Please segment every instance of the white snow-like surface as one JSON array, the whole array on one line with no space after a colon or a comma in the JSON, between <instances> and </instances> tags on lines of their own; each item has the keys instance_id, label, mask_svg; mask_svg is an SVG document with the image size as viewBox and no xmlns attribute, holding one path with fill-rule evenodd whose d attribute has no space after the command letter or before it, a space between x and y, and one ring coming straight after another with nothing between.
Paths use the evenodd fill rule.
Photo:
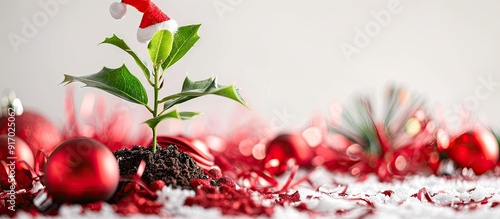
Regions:
<instances>
[{"instance_id":1,"label":"white snow-like surface","mask_svg":"<svg viewBox=\"0 0 500 219\"><path fill-rule=\"evenodd\" d=\"M318 169L311 176L314 186L304 183L290 190L290 194L299 190L302 202L318 213L312 215L305 212L301 212L290 206L276 207L272 218L284 218L288 219L313 217L318 218L370 218L398 219L423 218L436 218L451 219L462 218L467 219L476 218L480 219L484 218L491 219L500 218L500 206L492 207L493 203L500 202L500 178L492 176L480 176L474 180L448 179L436 176L412 176L402 181L387 183L379 182L374 175L361 182L357 182L357 179L341 174L333 174L323 169ZM183 205L185 198L194 195L194 191L181 190L166 187L156 193L160 196L157 201L165 204L160 215L134 215L126 217L114 213L110 205L105 204L100 212L87 211L82 215L80 205L64 206L60 208L60 218L156 218L160 217L187 218L199 218L208 219L225 217L218 209L207 209L200 207L191 207ZM427 190L431 199L431 203L422 195L421 200L413 196L423 188ZM32 218L29 214L19 212L16 218ZM391 196L385 195L383 191L392 191ZM373 208L367 203L373 203ZM239 218L248 218L248 216L242 216Z\"/></svg>"}]
</instances>

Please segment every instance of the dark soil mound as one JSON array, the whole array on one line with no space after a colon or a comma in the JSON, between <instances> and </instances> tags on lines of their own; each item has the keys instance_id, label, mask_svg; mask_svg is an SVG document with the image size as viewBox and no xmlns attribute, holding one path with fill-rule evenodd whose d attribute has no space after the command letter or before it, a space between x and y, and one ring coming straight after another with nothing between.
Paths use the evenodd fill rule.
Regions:
<instances>
[{"instance_id":1,"label":"dark soil mound","mask_svg":"<svg viewBox=\"0 0 500 219\"><path fill-rule=\"evenodd\" d=\"M176 145L171 145L165 148L159 147L154 155L151 147L146 148L138 146L133 146L132 149L125 149L117 150L114 154L118 161L119 165L120 175L123 176L135 175L142 159L146 162L146 168L141 178L149 185L156 180L163 180L168 185L172 186L173 188L192 189L190 182L191 179L208 179L208 177L200 167L196 163L191 156L184 152L179 151Z\"/></svg>"}]
</instances>

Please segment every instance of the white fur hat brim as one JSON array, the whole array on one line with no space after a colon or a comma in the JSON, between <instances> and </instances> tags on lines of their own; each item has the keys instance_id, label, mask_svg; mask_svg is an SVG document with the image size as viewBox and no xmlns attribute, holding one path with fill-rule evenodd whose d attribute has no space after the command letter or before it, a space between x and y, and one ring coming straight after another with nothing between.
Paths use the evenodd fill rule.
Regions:
<instances>
[{"instance_id":1,"label":"white fur hat brim","mask_svg":"<svg viewBox=\"0 0 500 219\"><path fill-rule=\"evenodd\" d=\"M155 24L145 28L139 28L137 32L137 40L142 43L145 43L149 41L157 31L162 30L169 30L173 34L177 31L178 27L178 25L176 21L171 19L167 21Z\"/></svg>"}]
</instances>

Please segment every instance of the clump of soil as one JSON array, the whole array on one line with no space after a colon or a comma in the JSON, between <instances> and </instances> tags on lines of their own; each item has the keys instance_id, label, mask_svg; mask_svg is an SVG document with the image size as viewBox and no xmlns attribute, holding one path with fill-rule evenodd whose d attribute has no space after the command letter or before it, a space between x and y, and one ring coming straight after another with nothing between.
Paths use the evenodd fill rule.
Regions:
<instances>
[{"instance_id":1,"label":"clump of soil","mask_svg":"<svg viewBox=\"0 0 500 219\"><path fill-rule=\"evenodd\" d=\"M156 153L152 153L152 147L147 147L133 146L132 149L123 149L115 151L114 154L118 161L120 174L122 176L126 176L135 175L142 159L146 162L146 168L141 178L149 185L156 180L163 180L166 185L170 185L174 188L192 189L190 182L193 179L208 179L208 177L200 167L196 163L190 155L184 152L179 151L177 146L173 145L169 145L167 148L157 147Z\"/></svg>"}]
</instances>

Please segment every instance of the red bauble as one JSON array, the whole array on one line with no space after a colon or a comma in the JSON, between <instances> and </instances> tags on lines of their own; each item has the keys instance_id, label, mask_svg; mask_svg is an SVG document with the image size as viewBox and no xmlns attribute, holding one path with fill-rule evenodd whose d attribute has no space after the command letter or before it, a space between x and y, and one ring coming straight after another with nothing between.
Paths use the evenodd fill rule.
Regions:
<instances>
[{"instance_id":1,"label":"red bauble","mask_svg":"<svg viewBox=\"0 0 500 219\"><path fill-rule=\"evenodd\" d=\"M41 115L34 112L26 111L21 115L15 117L15 130L16 136L24 140L32 149L32 151L36 154L37 150L41 150L47 154L51 152L55 146L61 142L61 136L59 131L51 122ZM7 117L0 117L0 134L8 134L8 127L9 122Z\"/></svg>"},{"instance_id":2,"label":"red bauble","mask_svg":"<svg viewBox=\"0 0 500 219\"><path fill-rule=\"evenodd\" d=\"M158 144L163 147L167 147L172 144L177 146L180 151L187 153L192 157L201 168L207 171L213 167L215 158L210 152L208 148L205 143L200 140L187 137L179 135L180 136L163 136L157 137Z\"/></svg>"},{"instance_id":3,"label":"red bauble","mask_svg":"<svg viewBox=\"0 0 500 219\"><path fill-rule=\"evenodd\" d=\"M9 190L12 183L12 179L9 183L9 173L11 172L15 174L15 181L19 188L26 188L32 185L32 180L31 173L26 166L27 163L32 168L34 168L34 157L30 147L21 139L14 136L10 137L6 135L0 135L0 160L4 162L7 165L2 164L0 167L5 169L0 169L0 185L3 190ZM25 161L26 163L21 162Z\"/></svg>"},{"instance_id":4,"label":"red bauble","mask_svg":"<svg viewBox=\"0 0 500 219\"><path fill-rule=\"evenodd\" d=\"M461 135L451 141L449 147L444 149L445 151L451 159L455 161L459 166L464 167L472 168L476 174L482 174L494 168L498 160L499 152L498 143L491 131L481 127L477 127L472 130Z\"/></svg>"},{"instance_id":5,"label":"red bauble","mask_svg":"<svg viewBox=\"0 0 500 219\"><path fill-rule=\"evenodd\" d=\"M63 142L56 147L48 159L45 168L45 175L44 180L48 194L52 196L55 200L62 202L81 203L89 203L102 200L109 200L117 188L119 180L119 170L117 160L109 149L101 143L95 140L87 138L75 138Z\"/></svg>"},{"instance_id":6,"label":"red bauble","mask_svg":"<svg viewBox=\"0 0 500 219\"><path fill-rule=\"evenodd\" d=\"M283 173L291 165L296 164L303 167L307 167L311 165L312 160L314 156L312 148L310 146L301 135L297 134L284 134L280 135L268 143L266 150L266 155L264 159L263 165L265 170L269 171L272 175L279 175Z\"/></svg>"}]
</instances>

